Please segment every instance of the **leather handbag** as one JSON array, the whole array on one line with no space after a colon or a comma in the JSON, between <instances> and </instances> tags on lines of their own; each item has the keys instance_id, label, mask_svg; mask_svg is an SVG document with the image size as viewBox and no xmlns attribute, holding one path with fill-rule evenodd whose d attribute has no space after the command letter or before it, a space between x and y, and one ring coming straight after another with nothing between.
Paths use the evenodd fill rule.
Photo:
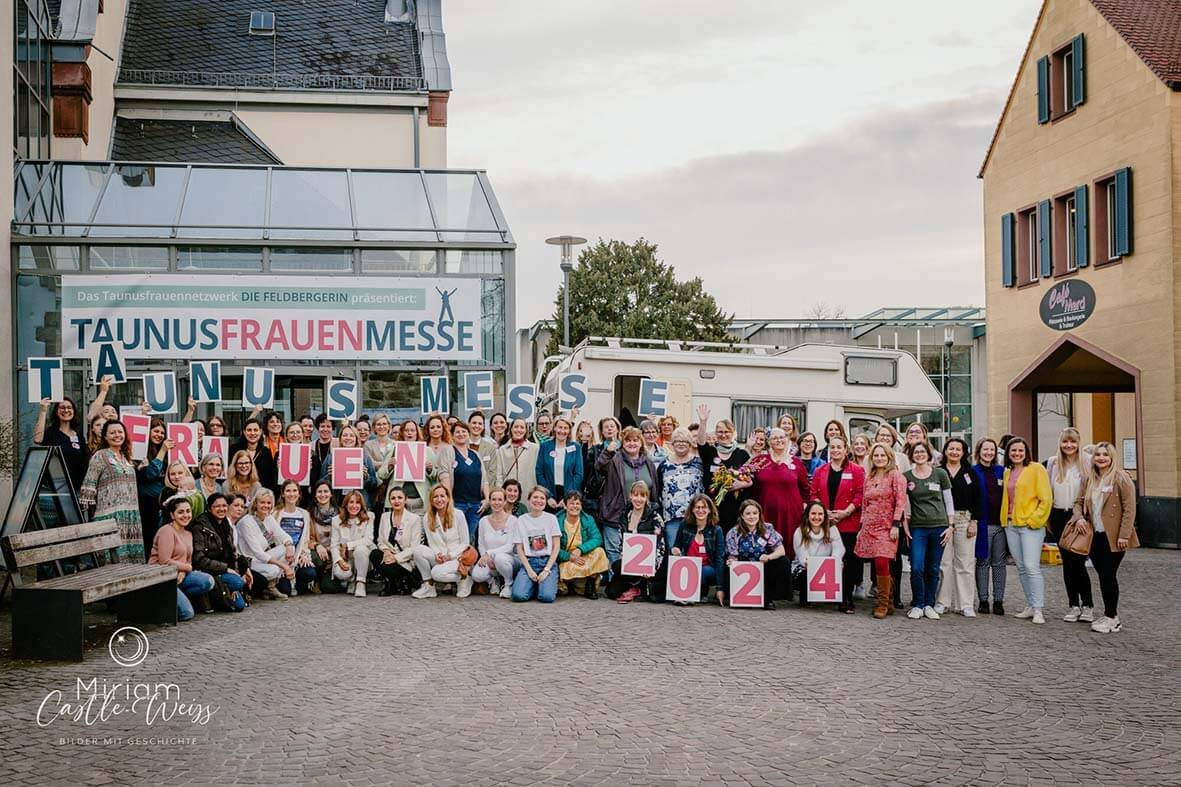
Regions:
<instances>
[{"instance_id":1,"label":"leather handbag","mask_svg":"<svg viewBox=\"0 0 1181 787\"><path fill-rule=\"evenodd\" d=\"M1092 540L1094 533L1093 526L1084 519L1079 518L1073 521L1066 526L1058 540L1059 548L1081 556L1090 555Z\"/></svg>"},{"instance_id":2,"label":"leather handbag","mask_svg":"<svg viewBox=\"0 0 1181 787\"><path fill-rule=\"evenodd\" d=\"M458 559L458 571L461 577L467 577L471 569L479 559L479 555L476 549L469 545L463 551Z\"/></svg>"}]
</instances>

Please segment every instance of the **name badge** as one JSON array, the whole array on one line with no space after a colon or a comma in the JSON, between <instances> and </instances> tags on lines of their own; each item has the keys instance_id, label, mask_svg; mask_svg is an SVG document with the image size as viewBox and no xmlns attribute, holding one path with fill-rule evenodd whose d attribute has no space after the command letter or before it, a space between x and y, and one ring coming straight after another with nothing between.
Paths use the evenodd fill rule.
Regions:
<instances>
[{"instance_id":1,"label":"name badge","mask_svg":"<svg viewBox=\"0 0 1181 787\"><path fill-rule=\"evenodd\" d=\"M939 483L935 482L928 482L927 487L929 491L940 491L941 487Z\"/></svg>"},{"instance_id":2,"label":"name badge","mask_svg":"<svg viewBox=\"0 0 1181 787\"><path fill-rule=\"evenodd\" d=\"M1003 478L997 478L996 480L996 484L999 488L1003 486Z\"/></svg>"},{"instance_id":3,"label":"name badge","mask_svg":"<svg viewBox=\"0 0 1181 787\"><path fill-rule=\"evenodd\" d=\"M844 480L853 480L853 474L850 472L846 472L848 473L843 473L841 477L843 481Z\"/></svg>"},{"instance_id":4,"label":"name badge","mask_svg":"<svg viewBox=\"0 0 1181 787\"><path fill-rule=\"evenodd\" d=\"M1101 492L1105 494L1109 494L1113 491L1113 487L1111 486L1103 486L1105 487L1101 487Z\"/></svg>"},{"instance_id":5,"label":"name badge","mask_svg":"<svg viewBox=\"0 0 1181 787\"><path fill-rule=\"evenodd\" d=\"M972 483L972 479L970 475L966 475L968 476L965 476L965 484L969 485Z\"/></svg>"}]
</instances>

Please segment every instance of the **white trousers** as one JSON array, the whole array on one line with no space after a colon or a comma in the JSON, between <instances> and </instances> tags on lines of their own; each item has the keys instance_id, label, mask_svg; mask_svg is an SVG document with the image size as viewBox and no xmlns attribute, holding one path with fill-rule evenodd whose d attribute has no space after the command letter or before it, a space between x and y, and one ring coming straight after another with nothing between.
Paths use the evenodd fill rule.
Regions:
<instances>
[{"instance_id":1,"label":"white trousers","mask_svg":"<svg viewBox=\"0 0 1181 787\"><path fill-rule=\"evenodd\" d=\"M414 561L423 579L441 583L456 583L460 581L461 577L459 573L459 563L457 559L448 560L441 564L435 562L435 552L428 546L423 544L413 546Z\"/></svg>"},{"instance_id":2,"label":"white trousers","mask_svg":"<svg viewBox=\"0 0 1181 787\"><path fill-rule=\"evenodd\" d=\"M251 571L269 581L279 579L282 575L281 567L252 557L251 562ZM285 559L286 550L284 545L277 545L265 551L269 558L281 561Z\"/></svg>"},{"instance_id":3,"label":"white trousers","mask_svg":"<svg viewBox=\"0 0 1181 787\"><path fill-rule=\"evenodd\" d=\"M365 582L368 574L370 554L369 550L363 547L359 550L354 550L351 555L350 566L348 570L342 569L339 564L334 562L332 572L333 578L340 581L352 581Z\"/></svg>"},{"instance_id":4,"label":"white trousers","mask_svg":"<svg viewBox=\"0 0 1181 787\"><path fill-rule=\"evenodd\" d=\"M942 604L948 609L958 611L975 604L975 550L976 536L968 537L969 520L957 512L951 544L944 551L941 563L942 579L936 602Z\"/></svg>"},{"instance_id":5,"label":"white trousers","mask_svg":"<svg viewBox=\"0 0 1181 787\"><path fill-rule=\"evenodd\" d=\"M493 570L500 575L503 584L511 584L514 578L515 562L513 555L506 553L493 553L493 566L474 565L471 571L471 577L475 583L489 582L493 575Z\"/></svg>"}]
</instances>

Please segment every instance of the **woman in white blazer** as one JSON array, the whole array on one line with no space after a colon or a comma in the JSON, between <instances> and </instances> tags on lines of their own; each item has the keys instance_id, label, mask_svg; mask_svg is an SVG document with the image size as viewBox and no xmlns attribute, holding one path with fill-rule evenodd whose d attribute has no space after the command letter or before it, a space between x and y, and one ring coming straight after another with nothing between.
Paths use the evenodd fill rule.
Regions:
<instances>
[{"instance_id":1,"label":"woman in white blazer","mask_svg":"<svg viewBox=\"0 0 1181 787\"><path fill-rule=\"evenodd\" d=\"M381 596L408 595L418 588L422 580L414 559L414 548L423 544L423 525L421 517L405 508L407 500L403 487L390 488L386 501L386 508L379 522L376 549L372 552L370 563L376 567L386 581Z\"/></svg>"},{"instance_id":2,"label":"woman in white blazer","mask_svg":"<svg viewBox=\"0 0 1181 787\"><path fill-rule=\"evenodd\" d=\"M505 491L498 488L490 491L489 496L490 513L479 521L479 544L480 558L472 570L471 575L474 582L479 583L488 582L490 594L498 592L502 598L510 598L516 563L513 539L517 518L506 510L507 501Z\"/></svg>"},{"instance_id":3,"label":"woman in white blazer","mask_svg":"<svg viewBox=\"0 0 1181 787\"><path fill-rule=\"evenodd\" d=\"M411 595L420 599L437 597L436 582L457 584L456 596L463 599L471 594L473 579L460 571L460 559L470 543L465 516L454 507L450 489L441 483L431 487L424 529L425 544L414 546L414 560L423 579L422 585Z\"/></svg>"},{"instance_id":4,"label":"woman in white blazer","mask_svg":"<svg viewBox=\"0 0 1181 787\"><path fill-rule=\"evenodd\" d=\"M362 597L366 597L366 583L371 553L376 546L373 539L374 525L374 515L367 510L364 498L360 491L352 490L345 495L338 515L334 517L331 526L331 543L330 550L333 578L348 583L346 592Z\"/></svg>"}]
</instances>

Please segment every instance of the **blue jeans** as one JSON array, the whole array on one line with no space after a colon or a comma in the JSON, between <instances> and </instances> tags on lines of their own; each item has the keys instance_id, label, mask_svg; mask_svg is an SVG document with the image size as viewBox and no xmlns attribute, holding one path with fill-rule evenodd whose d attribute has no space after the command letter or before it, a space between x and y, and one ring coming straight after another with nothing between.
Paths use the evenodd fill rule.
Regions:
<instances>
[{"instance_id":1,"label":"blue jeans","mask_svg":"<svg viewBox=\"0 0 1181 787\"><path fill-rule=\"evenodd\" d=\"M614 563L620 559L622 548L622 535L621 530L617 527L607 525L603 525L601 529L604 543L604 547L610 565L614 565Z\"/></svg>"},{"instance_id":2,"label":"blue jeans","mask_svg":"<svg viewBox=\"0 0 1181 787\"><path fill-rule=\"evenodd\" d=\"M930 606L934 606L939 582L940 566L944 549L940 539L947 526L915 527L911 529L911 582L913 599L912 605L921 609Z\"/></svg>"},{"instance_id":3,"label":"blue jeans","mask_svg":"<svg viewBox=\"0 0 1181 787\"><path fill-rule=\"evenodd\" d=\"M683 518L679 517L670 517L665 525L665 536L668 553L674 548L678 534L683 525Z\"/></svg>"},{"instance_id":4,"label":"blue jeans","mask_svg":"<svg viewBox=\"0 0 1181 787\"><path fill-rule=\"evenodd\" d=\"M241 606L235 607L235 611L240 611L245 608L245 602L246 584L241 575L227 571L219 577L225 584L231 592L237 592L241 594L242 601Z\"/></svg>"},{"instance_id":5,"label":"blue jeans","mask_svg":"<svg viewBox=\"0 0 1181 787\"><path fill-rule=\"evenodd\" d=\"M551 603L556 599L559 577L558 567L554 565L546 578L539 582L533 581L524 566L518 568L512 587L511 597L514 602L523 602L531 600L535 593L539 601L543 603ZM548 556L542 557L528 557L528 563L535 574L540 574L548 562Z\"/></svg>"},{"instance_id":6,"label":"blue jeans","mask_svg":"<svg viewBox=\"0 0 1181 787\"><path fill-rule=\"evenodd\" d=\"M720 588L720 583L719 579L715 574L714 567L707 562L703 566L701 591L704 598L707 590L711 586L718 585ZM715 591L719 588L714 587Z\"/></svg>"},{"instance_id":7,"label":"blue jeans","mask_svg":"<svg viewBox=\"0 0 1181 787\"><path fill-rule=\"evenodd\" d=\"M212 576L204 572L192 571L187 573L178 585L177 594L177 616L179 621L186 621L192 619L195 613L190 597L202 596L214 588L214 580Z\"/></svg>"},{"instance_id":8,"label":"blue jeans","mask_svg":"<svg viewBox=\"0 0 1181 787\"><path fill-rule=\"evenodd\" d=\"M455 501L455 508L460 511L465 515L467 525L469 533L469 541L473 548L477 546L478 529L480 517L479 512L483 501L467 502L461 502Z\"/></svg>"},{"instance_id":9,"label":"blue jeans","mask_svg":"<svg viewBox=\"0 0 1181 787\"><path fill-rule=\"evenodd\" d=\"M296 574L295 583L298 591L302 592L311 593L310 588L316 581L317 573L314 566L296 567Z\"/></svg>"},{"instance_id":10,"label":"blue jeans","mask_svg":"<svg viewBox=\"0 0 1181 787\"><path fill-rule=\"evenodd\" d=\"M1028 606L1038 611L1044 608L1045 594L1044 579L1041 567L1041 559L1042 547L1045 535L1045 528L1032 528L1010 525L1005 528L1006 541L1010 553L1014 558ZM1106 537L1100 533L1095 537Z\"/></svg>"}]
</instances>

